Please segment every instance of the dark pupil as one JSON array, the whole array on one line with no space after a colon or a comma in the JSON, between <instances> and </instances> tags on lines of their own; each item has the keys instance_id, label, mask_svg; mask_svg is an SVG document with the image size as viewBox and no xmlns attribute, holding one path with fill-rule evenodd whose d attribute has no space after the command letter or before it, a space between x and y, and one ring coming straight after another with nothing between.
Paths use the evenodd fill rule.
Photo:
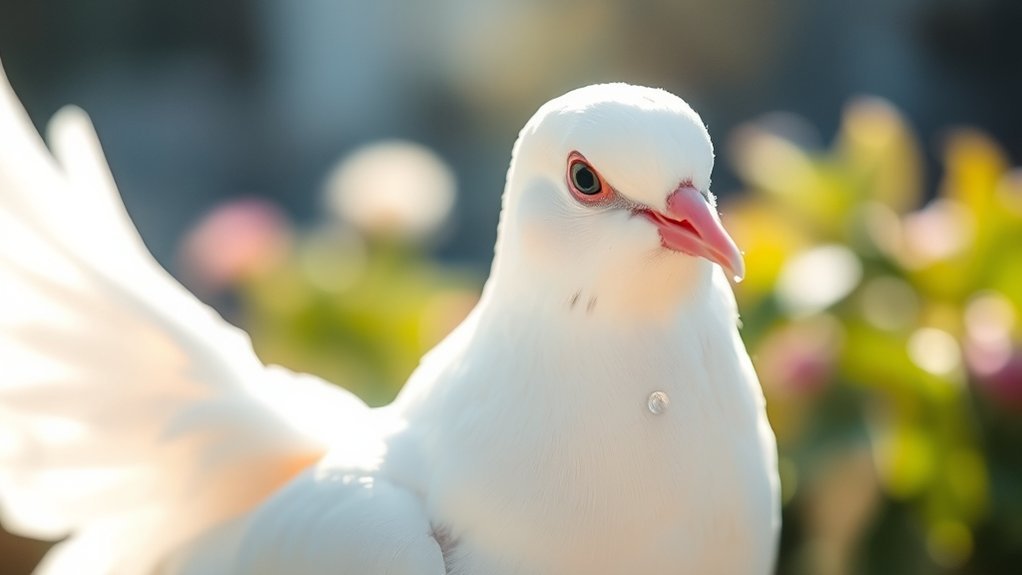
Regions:
<instances>
[{"instance_id":1,"label":"dark pupil","mask_svg":"<svg viewBox=\"0 0 1022 575\"><path fill-rule=\"evenodd\" d=\"M588 195L592 195L598 193L600 189L599 183L593 171L583 164L579 163L573 167L573 174L574 184L581 193Z\"/></svg>"}]
</instances>

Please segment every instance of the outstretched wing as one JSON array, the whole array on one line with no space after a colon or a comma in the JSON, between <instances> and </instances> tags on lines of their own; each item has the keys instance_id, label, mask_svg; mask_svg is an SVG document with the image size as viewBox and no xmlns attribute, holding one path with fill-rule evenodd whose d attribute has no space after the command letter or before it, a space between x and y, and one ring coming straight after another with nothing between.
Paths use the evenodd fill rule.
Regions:
<instances>
[{"instance_id":1,"label":"outstretched wing","mask_svg":"<svg viewBox=\"0 0 1022 575\"><path fill-rule=\"evenodd\" d=\"M197 300L158 265L146 249L123 208L91 124L83 112L73 108L60 111L50 125L51 154L39 138L0 69L0 517L8 529L35 537L53 538L76 533L46 560L45 573L142 573L199 534L249 510L324 454L340 423L362 417L368 408L354 396L312 378L295 376L279 368L266 368L255 356L246 335Z\"/></svg>"}]
</instances>

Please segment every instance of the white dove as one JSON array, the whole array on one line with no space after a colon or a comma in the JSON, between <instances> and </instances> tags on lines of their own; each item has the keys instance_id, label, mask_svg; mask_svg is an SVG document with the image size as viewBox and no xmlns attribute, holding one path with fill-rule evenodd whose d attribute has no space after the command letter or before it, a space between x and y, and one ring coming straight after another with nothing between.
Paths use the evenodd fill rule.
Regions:
<instances>
[{"instance_id":1,"label":"white dove","mask_svg":"<svg viewBox=\"0 0 1022 575\"><path fill-rule=\"evenodd\" d=\"M46 557L36 573L48 575L315 575L767 574L773 568L780 520L775 443L756 376L738 333L736 305L727 277L743 275L743 259L719 220L709 188L713 154L707 130L686 102L662 90L617 84L584 87L548 102L529 120L513 148L492 272L476 309L423 361L393 405L374 410L339 388L259 362L246 336L193 297L154 262L123 209L91 125L81 110L65 108L50 123L51 157L4 78L0 90L0 506L6 528L32 537L69 537Z\"/></svg>"}]
</instances>

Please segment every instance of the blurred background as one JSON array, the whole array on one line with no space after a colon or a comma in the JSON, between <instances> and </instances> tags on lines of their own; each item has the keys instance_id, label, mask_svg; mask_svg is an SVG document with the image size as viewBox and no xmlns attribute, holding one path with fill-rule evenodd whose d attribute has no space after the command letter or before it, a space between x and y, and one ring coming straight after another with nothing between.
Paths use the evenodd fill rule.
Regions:
<instances>
[{"instance_id":1,"label":"blurred background","mask_svg":"<svg viewBox=\"0 0 1022 575\"><path fill-rule=\"evenodd\" d=\"M737 287L746 341L760 374L780 445L785 507L779 574L1017 574L1022 560L1022 173L1016 169L1022 146L1022 3L1011 0L680 0L437 0L430 2L323 0L128 1L0 0L0 58L12 83L39 127L63 104L74 103L91 113L129 211L156 257L205 300L251 331L262 358L339 381L376 405L390 401L423 352L440 339L473 306L491 258L504 174L516 133L540 103L569 89L593 82L619 80L665 87L688 100L708 124L718 150L713 189L722 199L723 220L747 253L749 277ZM0 575L27 574L48 545L0 534Z\"/></svg>"}]
</instances>

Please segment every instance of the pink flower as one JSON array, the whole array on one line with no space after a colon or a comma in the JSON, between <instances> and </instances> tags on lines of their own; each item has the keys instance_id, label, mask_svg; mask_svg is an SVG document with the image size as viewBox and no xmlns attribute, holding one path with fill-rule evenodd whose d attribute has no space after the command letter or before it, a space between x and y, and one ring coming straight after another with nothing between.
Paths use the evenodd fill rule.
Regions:
<instances>
[{"instance_id":1,"label":"pink flower","mask_svg":"<svg viewBox=\"0 0 1022 575\"><path fill-rule=\"evenodd\" d=\"M834 373L836 357L841 345L842 332L839 324L828 316L815 316L805 321L783 327L772 333L759 347L756 354L756 364L762 383L769 391L788 396L814 396L829 384Z\"/></svg>"},{"instance_id":2,"label":"pink flower","mask_svg":"<svg viewBox=\"0 0 1022 575\"><path fill-rule=\"evenodd\" d=\"M290 224L277 206L265 200L249 198L232 201L216 207L193 227L183 241L179 257L183 273L198 289L213 292L219 291L242 280L262 274L278 265L288 253L291 242Z\"/></svg>"},{"instance_id":3,"label":"pink flower","mask_svg":"<svg viewBox=\"0 0 1022 575\"><path fill-rule=\"evenodd\" d=\"M1012 332L1015 321L1013 307L1005 297L993 291L976 294L966 309L964 316L967 335L964 355L968 367L978 388L998 405L1014 409L1022 409L1022 350L1012 337Z\"/></svg>"},{"instance_id":4,"label":"pink flower","mask_svg":"<svg viewBox=\"0 0 1022 575\"><path fill-rule=\"evenodd\" d=\"M1016 345L1006 350L997 348L978 342L971 342L966 349L966 358L978 389L999 406L1015 410L1022 410L1022 351Z\"/></svg>"}]
</instances>

